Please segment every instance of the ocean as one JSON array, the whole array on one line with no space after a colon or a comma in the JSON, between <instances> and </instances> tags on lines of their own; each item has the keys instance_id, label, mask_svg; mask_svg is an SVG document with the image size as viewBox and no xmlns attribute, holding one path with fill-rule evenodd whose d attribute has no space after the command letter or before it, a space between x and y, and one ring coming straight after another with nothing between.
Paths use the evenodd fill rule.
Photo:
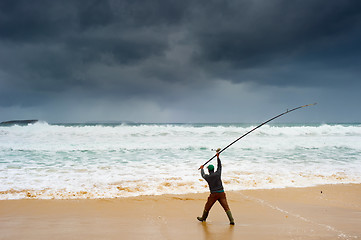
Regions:
<instances>
[{"instance_id":1,"label":"ocean","mask_svg":"<svg viewBox=\"0 0 361 240\"><path fill-rule=\"evenodd\" d=\"M25 126L0 126L0 199L83 199L128 197L143 195L178 194L208 192L207 184L201 177L198 167L216 154L213 149L225 147L258 124L134 124L130 123L120 124L50 124L43 121ZM269 124L258 129L240 140L221 154L223 168L222 177L225 190L262 189L313 186L323 184L361 183L361 124ZM210 164L217 165L215 158Z\"/></svg>"}]
</instances>

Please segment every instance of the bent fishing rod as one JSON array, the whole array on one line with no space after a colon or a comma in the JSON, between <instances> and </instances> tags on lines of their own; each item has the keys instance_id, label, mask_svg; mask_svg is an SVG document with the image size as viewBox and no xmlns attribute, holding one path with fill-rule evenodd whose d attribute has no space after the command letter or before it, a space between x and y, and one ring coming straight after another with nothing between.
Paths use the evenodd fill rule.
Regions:
<instances>
[{"instance_id":1,"label":"bent fishing rod","mask_svg":"<svg viewBox=\"0 0 361 240\"><path fill-rule=\"evenodd\" d=\"M273 120L286 114L296 110L302 108L315 105L318 103L312 103L314 104L310 104L297 107L290 110L288 110L268 120L264 122L259 125L241 136L222 149L220 151L218 148L217 153L219 154L226 150L228 148L235 143L252 132L264 125ZM203 166L204 166L218 155L216 153L215 155L202 165ZM198 170L201 169L200 167Z\"/></svg>"}]
</instances>

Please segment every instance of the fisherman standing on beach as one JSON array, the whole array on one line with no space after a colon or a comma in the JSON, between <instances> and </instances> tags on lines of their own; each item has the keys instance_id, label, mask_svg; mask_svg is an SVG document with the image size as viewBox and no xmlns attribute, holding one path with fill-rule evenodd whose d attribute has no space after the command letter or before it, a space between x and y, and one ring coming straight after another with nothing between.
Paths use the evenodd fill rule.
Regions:
<instances>
[{"instance_id":1,"label":"fisherman standing on beach","mask_svg":"<svg viewBox=\"0 0 361 240\"><path fill-rule=\"evenodd\" d=\"M204 165L200 166L202 176L207 182L209 186L210 192L210 194L206 203L204 209L202 217L198 217L196 218L200 221L205 221L208 216L209 212L213 205L216 201L220 201L219 202L225 211L229 219L231 225L235 225L234 220L228 204L222 183L221 176L222 167L221 162L219 156L219 151L222 149L217 149L217 169L214 173L214 165L210 165L206 168L208 168L209 174L205 174L204 171Z\"/></svg>"}]
</instances>

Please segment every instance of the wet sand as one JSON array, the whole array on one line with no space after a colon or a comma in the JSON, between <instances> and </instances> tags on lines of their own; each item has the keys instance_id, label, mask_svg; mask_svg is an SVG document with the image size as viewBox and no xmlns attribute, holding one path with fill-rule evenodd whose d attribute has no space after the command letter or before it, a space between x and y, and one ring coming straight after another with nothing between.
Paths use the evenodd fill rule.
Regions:
<instances>
[{"instance_id":1,"label":"wet sand","mask_svg":"<svg viewBox=\"0 0 361 240\"><path fill-rule=\"evenodd\" d=\"M293 188L266 190L254 190L227 192L227 198L236 222L235 226L230 226L227 217L220 205L216 203L213 207L206 222L201 223L196 219L202 212L208 193L199 194L148 196L129 198L89 200L36 200L32 199L18 200L6 200L0 201L0 239L176 239L314 239L361 239L361 184L340 184L320 186L308 188Z\"/></svg>"}]
</instances>

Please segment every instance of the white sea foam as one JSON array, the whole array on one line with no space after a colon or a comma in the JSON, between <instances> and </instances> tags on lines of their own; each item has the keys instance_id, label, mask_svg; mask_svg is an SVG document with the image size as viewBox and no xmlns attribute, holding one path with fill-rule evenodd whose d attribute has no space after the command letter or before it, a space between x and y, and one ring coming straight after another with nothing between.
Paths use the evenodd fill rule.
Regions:
<instances>
[{"instance_id":1,"label":"white sea foam","mask_svg":"<svg viewBox=\"0 0 361 240\"><path fill-rule=\"evenodd\" d=\"M220 124L216 125L196 124L149 124L93 125L52 125L43 122L25 126L0 127L0 199L39 198L82 198L123 197L150 194L201 192L208 191L206 184L201 178L198 167L215 154L210 149L225 146L255 126L240 124ZM320 184L361 183L361 147L359 143L361 135L361 124L347 124L325 125L266 125L247 136L222 153L224 188L230 190L261 188L300 187Z\"/></svg>"}]
</instances>

